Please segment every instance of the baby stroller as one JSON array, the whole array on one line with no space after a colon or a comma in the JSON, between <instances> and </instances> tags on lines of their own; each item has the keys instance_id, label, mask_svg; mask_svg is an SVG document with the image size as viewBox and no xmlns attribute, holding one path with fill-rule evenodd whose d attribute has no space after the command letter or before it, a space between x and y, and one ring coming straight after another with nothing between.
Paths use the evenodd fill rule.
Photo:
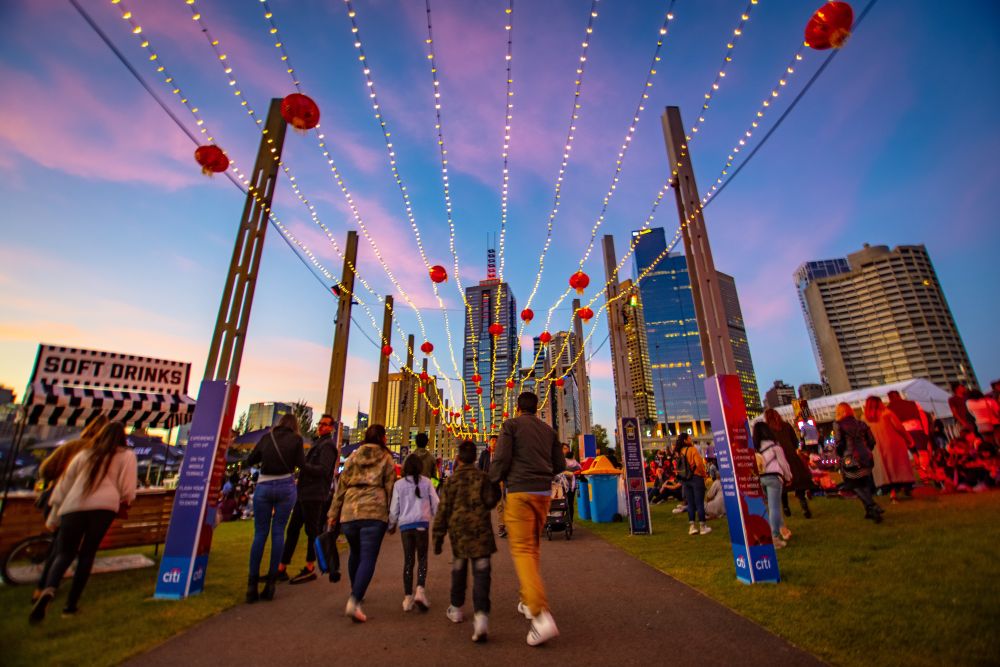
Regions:
<instances>
[{"instance_id":1,"label":"baby stroller","mask_svg":"<svg viewBox=\"0 0 1000 667\"><path fill-rule=\"evenodd\" d=\"M569 511L567 495L571 481L564 475L560 474L553 480L551 500L544 529L547 539L551 541L554 532L563 532L566 540L571 540L573 532L573 523L572 516Z\"/></svg>"}]
</instances>

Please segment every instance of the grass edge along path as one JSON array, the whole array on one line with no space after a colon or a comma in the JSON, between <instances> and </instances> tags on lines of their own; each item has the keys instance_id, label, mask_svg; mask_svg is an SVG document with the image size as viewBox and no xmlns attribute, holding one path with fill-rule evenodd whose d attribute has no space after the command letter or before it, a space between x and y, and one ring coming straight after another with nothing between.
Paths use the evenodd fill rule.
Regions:
<instances>
[{"instance_id":1,"label":"grass edge along path","mask_svg":"<svg viewBox=\"0 0 1000 667\"><path fill-rule=\"evenodd\" d=\"M61 612L70 583L69 579L64 580L44 622L37 626L29 625L31 586L0 586L0 662L7 667L47 665L116 665L157 645L210 617L243 602L245 592L248 555L253 532L253 521L224 522L215 531L204 592L182 601L157 600L152 598L159 561L152 546L100 553L99 556L126 553L141 553L157 560L157 567L92 575L80 603L80 614L74 618L61 618Z\"/></svg>"},{"instance_id":2,"label":"grass edge along path","mask_svg":"<svg viewBox=\"0 0 1000 667\"><path fill-rule=\"evenodd\" d=\"M782 583L748 586L736 580L725 519L712 521L713 533L707 536L687 536L687 515L671 515L672 503L652 507L653 536L629 536L626 523L598 524L581 522L589 531L802 648L835 665L985 665L1000 662L1000 572L995 557L1000 538L1000 492L982 494L926 496L889 506L887 499L878 499L887 508L885 524L877 525L864 520L860 504L853 500L818 498L812 502L814 519L806 521L792 498L793 516L786 520L793 533L788 548L777 551Z\"/></svg>"}]
</instances>

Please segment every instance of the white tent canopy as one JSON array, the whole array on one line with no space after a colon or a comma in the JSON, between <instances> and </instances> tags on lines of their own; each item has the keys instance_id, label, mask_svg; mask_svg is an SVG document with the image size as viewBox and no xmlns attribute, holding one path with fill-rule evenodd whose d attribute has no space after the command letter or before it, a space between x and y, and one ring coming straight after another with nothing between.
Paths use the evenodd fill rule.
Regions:
<instances>
[{"instance_id":1,"label":"white tent canopy","mask_svg":"<svg viewBox=\"0 0 1000 667\"><path fill-rule=\"evenodd\" d=\"M810 414L817 423L834 422L836 405L844 401L857 410L862 408L865 401L869 396L878 396L884 401L888 401L887 394L891 391L897 391L905 398L916 402L932 419L935 414L938 418L950 417L950 409L948 405L949 394L928 380L917 378L890 384L825 396L808 400ZM794 409L791 404L776 408L781 417L790 423L794 422Z\"/></svg>"}]
</instances>

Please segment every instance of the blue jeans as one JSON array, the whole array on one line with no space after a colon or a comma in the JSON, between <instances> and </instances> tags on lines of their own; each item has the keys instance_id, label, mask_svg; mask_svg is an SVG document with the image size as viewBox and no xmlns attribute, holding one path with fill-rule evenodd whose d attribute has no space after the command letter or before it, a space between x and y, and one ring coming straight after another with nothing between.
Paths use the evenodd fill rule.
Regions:
<instances>
[{"instance_id":1,"label":"blue jeans","mask_svg":"<svg viewBox=\"0 0 1000 667\"><path fill-rule=\"evenodd\" d=\"M294 478L289 477L282 479L262 482L257 484L253 497L254 522L255 530L250 553L249 575L258 578L265 545L269 532L271 536L271 552L268 576L276 576L284 545L284 531L295 503L297 494Z\"/></svg>"},{"instance_id":2,"label":"blue jeans","mask_svg":"<svg viewBox=\"0 0 1000 667\"><path fill-rule=\"evenodd\" d=\"M780 538L780 530L784 523L782 512L781 498L783 486L783 481L780 475L770 474L760 475L760 482L766 494L768 510L768 520L773 537Z\"/></svg>"},{"instance_id":3,"label":"blue jeans","mask_svg":"<svg viewBox=\"0 0 1000 667\"><path fill-rule=\"evenodd\" d=\"M382 541L387 529L387 522L371 519L365 519L345 522L341 524L341 531L348 543L350 548L348 563L348 571L351 583L351 593L355 600L362 601L373 576Z\"/></svg>"},{"instance_id":4,"label":"blue jeans","mask_svg":"<svg viewBox=\"0 0 1000 667\"><path fill-rule=\"evenodd\" d=\"M694 522L696 518L696 510L698 520L702 522L706 521L704 498L706 493L705 484L705 478L695 475L689 480L682 481L683 497L686 502L689 521Z\"/></svg>"}]
</instances>

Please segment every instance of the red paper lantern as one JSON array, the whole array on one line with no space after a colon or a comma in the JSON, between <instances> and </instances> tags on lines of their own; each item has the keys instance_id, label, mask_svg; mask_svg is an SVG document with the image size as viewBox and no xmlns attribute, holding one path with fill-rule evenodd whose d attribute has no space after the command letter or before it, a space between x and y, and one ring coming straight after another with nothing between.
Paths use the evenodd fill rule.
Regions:
<instances>
[{"instance_id":1,"label":"red paper lantern","mask_svg":"<svg viewBox=\"0 0 1000 667\"><path fill-rule=\"evenodd\" d=\"M594 317L594 313L590 307L583 307L577 310L577 314L583 322L587 322Z\"/></svg>"},{"instance_id":2,"label":"red paper lantern","mask_svg":"<svg viewBox=\"0 0 1000 667\"><path fill-rule=\"evenodd\" d=\"M491 335L495 337L499 336L503 333L504 329L503 325L498 323L494 323L490 325L488 330Z\"/></svg>"},{"instance_id":3,"label":"red paper lantern","mask_svg":"<svg viewBox=\"0 0 1000 667\"><path fill-rule=\"evenodd\" d=\"M439 409L432 409L432 413L434 416L438 416L440 411Z\"/></svg>"},{"instance_id":4,"label":"red paper lantern","mask_svg":"<svg viewBox=\"0 0 1000 667\"><path fill-rule=\"evenodd\" d=\"M425 388L422 386L418 386L417 389L417 393L420 394L424 394L425 392Z\"/></svg>"},{"instance_id":5,"label":"red paper lantern","mask_svg":"<svg viewBox=\"0 0 1000 667\"><path fill-rule=\"evenodd\" d=\"M849 36L853 23L853 10L847 2L831 1L822 6L812 15L805 29L805 44L814 50L824 50L832 48L841 48Z\"/></svg>"},{"instance_id":6,"label":"red paper lantern","mask_svg":"<svg viewBox=\"0 0 1000 667\"><path fill-rule=\"evenodd\" d=\"M543 331L539 337L540 342L544 344L551 342L553 336L549 332Z\"/></svg>"},{"instance_id":7,"label":"red paper lantern","mask_svg":"<svg viewBox=\"0 0 1000 667\"><path fill-rule=\"evenodd\" d=\"M429 380L429 376L427 372L426 371L422 371L419 376L420 380L424 382L426 382Z\"/></svg>"},{"instance_id":8,"label":"red paper lantern","mask_svg":"<svg viewBox=\"0 0 1000 667\"><path fill-rule=\"evenodd\" d=\"M428 341L425 341L420 348L425 355L429 355L433 352L434 348L433 344Z\"/></svg>"},{"instance_id":9,"label":"red paper lantern","mask_svg":"<svg viewBox=\"0 0 1000 667\"><path fill-rule=\"evenodd\" d=\"M475 424L477 420L475 417L472 417L469 419L470 423Z\"/></svg>"},{"instance_id":10,"label":"red paper lantern","mask_svg":"<svg viewBox=\"0 0 1000 667\"><path fill-rule=\"evenodd\" d=\"M565 381L563 377L559 377L554 380L554 384L558 387L563 387L565 383Z\"/></svg>"},{"instance_id":11,"label":"red paper lantern","mask_svg":"<svg viewBox=\"0 0 1000 667\"><path fill-rule=\"evenodd\" d=\"M439 284L447 280L447 271L442 265L435 265L430 268L429 272L430 278L434 283Z\"/></svg>"},{"instance_id":12,"label":"red paper lantern","mask_svg":"<svg viewBox=\"0 0 1000 667\"><path fill-rule=\"evenodd\" d=\"M504 411L503 413L503 417L506 418L510 417L509 416L509 412L508 411Z\"/></svg>"},{"instance_id":13,"label":"red paper lantern","mask_svg":"<svg viewBox=\"0 0 1000 667\"><path fill-rule=\"evenodd\" d=\"M590 280L588 275L582 271L578 271L570 276L569 283L572 288L576 290L577 294L583 294L585 289L589 284Z\"/></svg>"},{"instance_id":14,"label":"red paper lantern","mask_svg":"<svg viewBox=\"0 0 1000 667\"><path fill-rule=\"evenodd\" d=\"M471 410L471 406L469 404L465 404L464 406L464 410L467 412Z\"/></svg>"},{"instance_id":15,"label":"red paper lantern","mask_svg":"<svg viewBox=\"0 0 1000 667\"><path fill-rule=\"evenodd\" d=\"M490 409L494 409L496 408L496 404L493 402L491 402L490 405Z\"/></svg>"},{"instance_id":16,"label":"red paper lantern","mask_svg":"<svg viewBox=\"0 0 1000 667\"><path fill-rule=\"evenodd\" d=\"M300 93L293 93L283 98L280 111L284 120L298 130L307 130L315 128L319 124L320 112L315 102L307 96Z\"/></svg>"},{"instance_id":17,"label":"red paper lantern","mask_svg":"<svg viewBox=\"0 0 1000 667\"><path fill-rule=\"evenodd\" d=\"M472 383L473 382L477 384L481 382L482 378L479 374L475 374L471 376Z\"/></svg>"},{"instance_id":18,"label":"red paper lantern","mask_svg":"<svg viewBox=\"0 0 1000 667\"><path fill-rule=\"evenodd\" d=\"M194 154L195 160L202 168L202 173L207 175L213 173L220 173L224 172L229 168L230 160L218 146L209 144L198 147Z\"/></svg>"},{"instance_id":19,"label":"red paper lantern","mask_svg":"<svg viewBox=\"0 0 1000 667\"><path fill-rule=\"evenodd\" d=\"M482 388L477 386L475 390L475 392L477 395L481 395L483 391Z\"/></svg>"},{"instance_id":20,"label":"red paper lantern","mask_svg":"<svg viewBox=\"0 0 1000 667\"><path fill-rule=\"evenodd\" d=\"M510 389L514 388L515 384L514 380L509 380L506 382L506 386L509 390Z\"/></svg>"},{"instance_id":21,"label":"red paper lantern","mask_svg":"<svg viewBox=\"0 0 1000 667\"><path fill-rule=\"evenodd\" d=\"M391 355L393 351L393 348L389 345L387 344L383 346L381 351L383 355L387 357Z\"/></svg>"},{"instance_id":22,"label":"red paper lantern","mask_svg":"<svg viewBox=\"0 0 1000 667\"><path fill-rule=\"evenodd\" d=\"M534 317L533 311L529 308L525 308L525 309L521 311L520 316L522 320L526 323L530 323Z\"/></svg>"}]
</instances>

